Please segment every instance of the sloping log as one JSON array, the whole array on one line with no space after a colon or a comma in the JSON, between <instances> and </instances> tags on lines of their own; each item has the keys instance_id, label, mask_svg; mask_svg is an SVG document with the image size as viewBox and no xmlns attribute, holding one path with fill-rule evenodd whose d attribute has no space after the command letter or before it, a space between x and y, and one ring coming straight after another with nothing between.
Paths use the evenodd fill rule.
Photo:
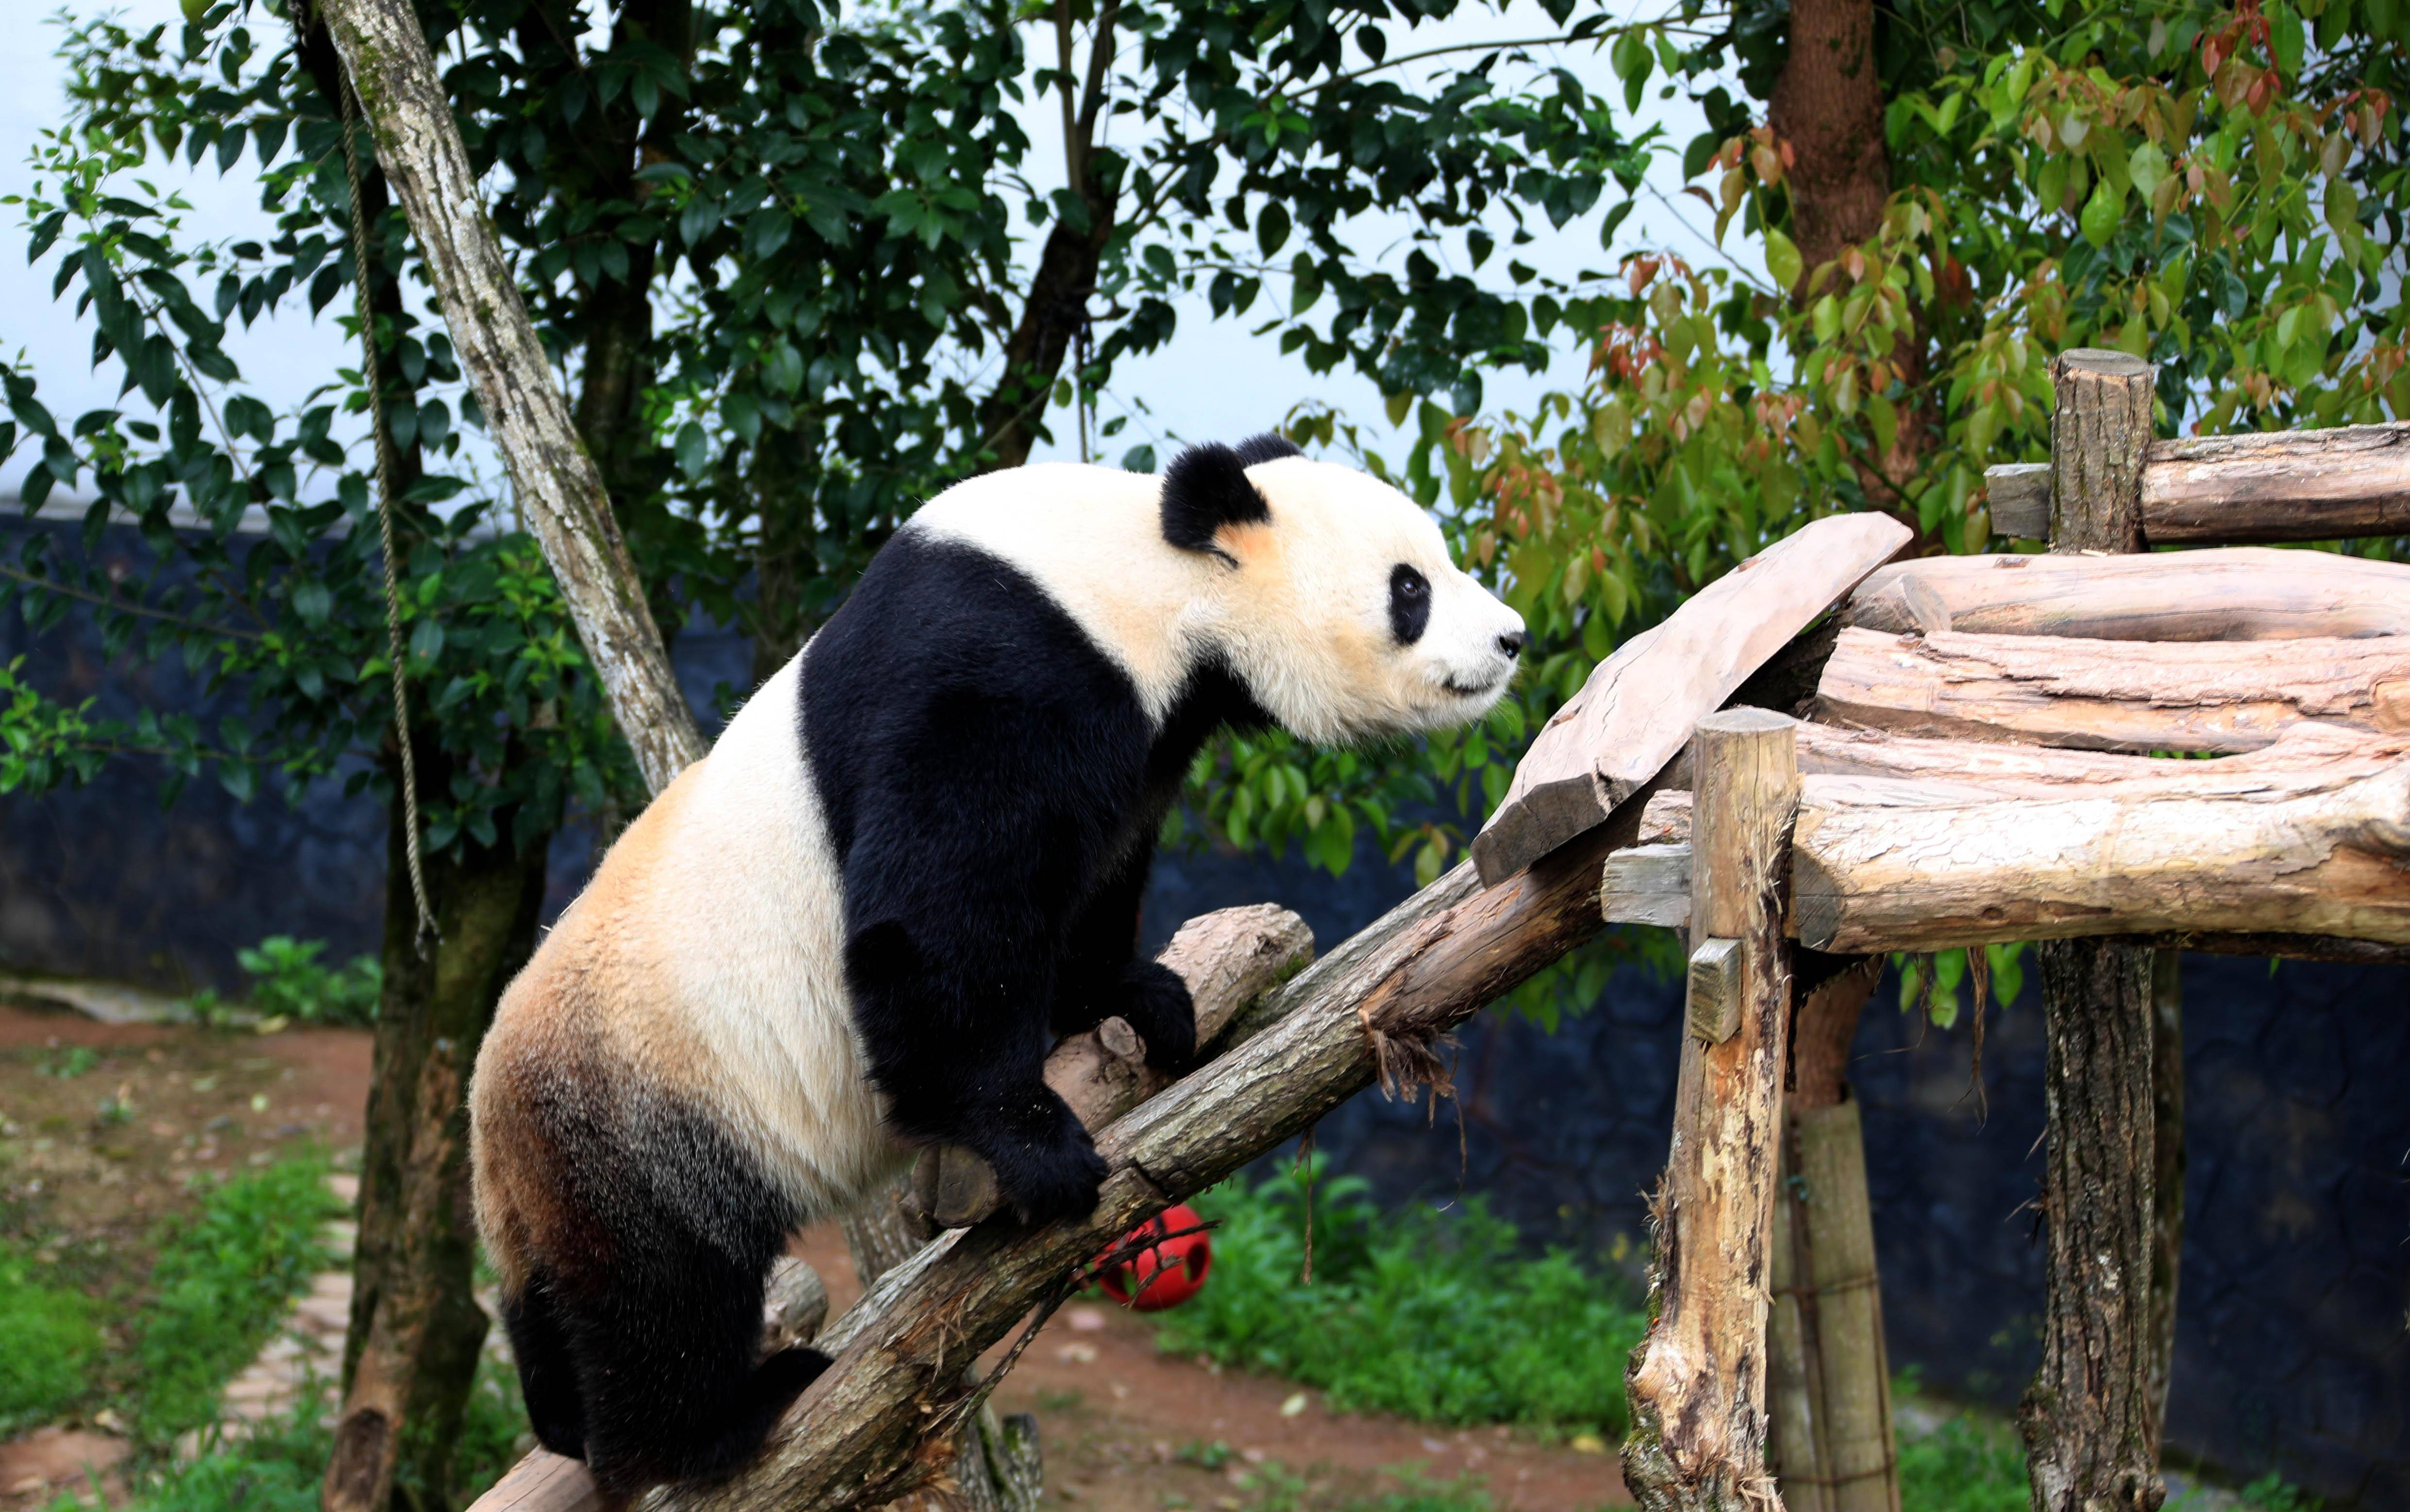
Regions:
<instances>
[{"instance_id":1,"label":"sloping log","mask_svg":"<svg viewBox=\"0 0 2410 1512\"><path fill-rule=\"evenodd\" d=\"M1313 932L1295 912L1268 904L1218 910L1183 923L1157 959L1187 982L1195 1008L1197 1041L1202 1052L1214 1052L1238 1013L1312 960ZM1146 1063L1145 1042L1125 1020L1113 1016L1094 1029L1067 1037L1055 1045L1044 1067L1045 1080L1088 1127L1100 1127L1170 1083L1170 1079ZM915 1163L909 1189L913 1206L936 1229L968 1227L994 1214L1001 1200L992 1171L981 1158L962 1146L945 1146L925 1151Z\"/></svg>"},{"instance_id":2,"label":"sloping log","mask_svg":"<svg viewBox=\"0 0 2410 1512\"><path fill-rule=\"evenodd\" d=\"M1532 862L1601 822L1680 751L1699 718L1722 705L1742 682L1912 538L1908 528L1881 515L1864 513L1819 520L1745 561L1683 604L1660 625L1634 637L1594 671L1583 689L1552 718L1520 763L1508 792L1471 848L1484 884L1493 887Z\"/></svg>"},{"instance_id":3,"label":"sloping log","mask_svg":"<svg viewBox=\"0 0 2410 1512\"><path fill-rule=\"evenodd\" d=\"M2152 441L2145 453L2139 504L2144 542L2149 545L2215 544L2317 540L2410 532L2410 424L2398 423L2317 430ZM2049 463L1996 465L1985 472L1993 530L2011 538L2046 539L2051 535Z\"/></svg>"},{"instance_id":4,"label":"sloping log","mask_svg":"<svg viewBox=\"0 0 2410 1512\"><path fill-rule=\"evenodd\" d=\"M946 1462L961 1362L994 1343L1107 1243L1167 1205L1211 1185L1303 1128L1375 1077L1440 1070L1430 1048L1438 1038L1601 927L1594 893L1604 855L1636 829L1637 807L1497 887L1480 891L1473 866L1461 865L1352 941L1285 984L1263 1011L1271 1026L1100 1131L1096 1145L1112 1169L1093 1215L1031 1231L1002 1216L946 1234L885 1277L819 1341L837 1360L795 1405L761 1461L722 1485L660 1489L642 1500L652 1512L749 1512L766 1505L802 1512L890 1500Z\"/></svg>"},{"instance_id":5,"label":"sloping log","mask_svg":"<svg viewBox=\"0 0 2410 1512\"><path fill-rule=\"evenodd\" d=\"M2073 555L1923 558L1880 568L1850 597L1844 623L1870 631L2055 635L2104 640L2223 641L2410 634L2410 565L2322 552L2261 548L2233 548L2117 557Z\"/></svg>"},{"instance_id":6,"label":"sloping log","mask_svg":"<svg viewBox=\"0 0 2410 1512\"><path fill-rule=\"evenodd\" d=\"M1691 753L1699 791L1691 986L1668 1167L1651 1205L1656 1242L1651 1274L1652 1320L1626 1374L1632 1426L1621 1451L1626 1484L1646 1512L1748 1512L1777 1499L1765 1464L1768 1316L1781 1097L1792 993L1791 947L1783 936L1780 860L1799 784L1790 718L1765 711L1741 708L1701 719ZM1713 1007L1701 1000L1710 991L1724 999Z\"/></svg>"},{"instance_id":7,"label":"sloping log","mask_svg":"<svg viewBox=\"0 0 2410 1512\"><path fill-rule=\"evenodd\" d=\"M2315 638L2242 643L2141 642L1959 633L1893 635L1851 628L1842 630L1818 691L1819 716L1829 720L1920 735L2013 741L2101 750L2241 753L2266 746L2294 723L2311 720L2383 734L2410 730L2410 637Z\"/></svg>"},{"instance_id":8,"label":"sloping log","mask_svg":"<svg viewBox=\"0 0 2410 1512\"><path fill-rule=\"evenodd\" d=\"M2060 798L1967 799L1961 791L1887 779L1823 778L1807 782L1793 844L1793 923L1804 945L1841 953L1933 950L2007 941L2132 933L2283 931L2410 944L2410 760L2371 778L2337 778L2299 772L2227 784L2213 797L2169 792L2129 799L2110 789Z\"/></svg>"}]
</instances>

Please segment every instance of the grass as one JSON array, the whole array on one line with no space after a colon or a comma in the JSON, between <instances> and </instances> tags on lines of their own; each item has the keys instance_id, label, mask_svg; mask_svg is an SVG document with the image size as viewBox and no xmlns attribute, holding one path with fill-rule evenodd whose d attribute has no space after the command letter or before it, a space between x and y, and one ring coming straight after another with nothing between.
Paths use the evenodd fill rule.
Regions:
<instances>
[{"instance_id":1,"label":"grass","mask_svg":"<svg viewBox=\"0 0 2410 1512\"><path fill-rule=\"evenodd\" d=\"M32 1278L35 1267L23 1258L0 1249L0 1437L51 1418L85 1392L89 1368L102 1345L90 1301L78 1291L39 1284Z\"/></svg>"},{"instance_id":2,"label":"grass","mask_svg":"<svg viewBox=\"0 0 2410 1512\"><path fill-rule=\"evenodd\" d=\"M2025 1512L2030 1504L2024 1452L2014 1430L2007 1426L1959 1415L1928 1434L1903 1440L1898 1448L1902 1512Z\"/></svg>"},{"instance_id":3,"label":"grass","mask_svg":"<svg viewBox=\"0 0 2410 1512\"><path fill-rule=\"evenodd\" d=\"M151 1298L137 1329L129 1415L142 1438L160 1440L212 1420L224 1383L250 1360L273 1331L291 1300L308 1287L312 1275L334 1263L317 1231L341 1210L325 1188L326 1160L308 1154L220 1183L206 1189L196 1211L164 1226L150 1282Z\"/></svg>"},{"instance_id":4,"label":"grass","mask_svg":"<svg viewBox=\"0 0 2410 1512\"><path fill-rule=\"evenodd\" d=\"M1518 1253L1515 1227L1474 1206L1449 1216L1420 1209L1384 1217L1358 1179L1317 1180L1314 1186L1313 1283L1303 1280L1305 1186L1293 1170L1251 1186L1241 1177L1198 1198L1195 1205L1216 1228L1212 1279L1193 1301L1159 1316L1159 1346L1321 1388L1339 1410L1381 1410L1444 1424L1503 1423L1613 1436L1624 1431L1623 1361L1643 1327L1641 1312L1619 1281L1590 1272L1561 1250L1534 1258Z\"/></svg>"}]
</instances>

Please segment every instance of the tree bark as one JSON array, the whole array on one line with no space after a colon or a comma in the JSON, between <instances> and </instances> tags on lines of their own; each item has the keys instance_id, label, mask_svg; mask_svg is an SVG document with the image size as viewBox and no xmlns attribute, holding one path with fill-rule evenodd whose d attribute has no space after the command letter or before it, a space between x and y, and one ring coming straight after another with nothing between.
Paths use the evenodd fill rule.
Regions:
<instances>
[{"instance_id":1,"label":"tree bark","mask_svg":"<svg viewBox=\"0 0 2410 1512\"><path fill-rule=\"evenodd\" d=\"M1789 944L1782 934L1784 852L1799 787L1792 720L1767 711L1738 708L1700 720L1690 760L1698 790L1689 1033L1683 1039L1671 1158L1652 1207L1657 1241L1650 1285L1655 1316L1627 1371L1632 1424L1621 1452L1625 1479L1638 1505L1651 1512L1746 1512L1774 1496L1764 1460L1770 1264L1792 982ZM1731 964L1714 975L1734 1001L1730 1012L1702 1012L1703 964L1713 959Z\"/></svg>"},{"instance_id":2,"label":"tree bark","mask_svg":"<svg viewBox=\"0 0 2410 1512\"><path fill-rule=\"evenodd\" d=\"M2159 1425L2153 1405L2152 1293L2156 1285L2173 1296L2174 1268L2159 1272L2153 1236L2156 1165L2154 959L2149 948L2113 939L2087 938L2040 943L2046 1031L2045 1102L2047 1156L2044 1209L2049 1233L2042 1365L2020 1409L2035 1512L2156 1512L2167 1494L2157 1474ZM2141 474L2153 430L2153 368L2121 353L2075 348L2054 360L2052 551L2128 553L2142 550Z\"/></svg>"},{"instance_id":3,"label":"tree bark","mask_svg":"<svg viewBox=\"0 0 2410 1512\"><path fill-rule=\"evenodd\" d=\"M2163 1442L2173 1354L2185 1207L2186 1147L2184 1124L2185 1090L2182 1014L2181 952L2160 948L2153 952L2153 975L2154 1246L2148 1324L2150 1415L2158 1442Z\"/></svg>"},{"instance_id":4,"label":"tree bark","mask_svg":"<svg viewBox=\"0 0 2410 1512\"><path fill-rule=\"evenodd\" d=\"M677 686L592 457L582 441L525 309L515 276L486 215L440 77L408 0L320 0L372 131L378 157L406 212L459 357L501 456L518 504L543 545L591 662L650 788L658 792L683 766L701 757L705 747Z\"/></svg>"},{"instance_id":5,"label":"tree bark","mask_svg":"<svg viewBox=\"0 0 2410 1512\"><path fill-rule=\"evenodd\" d=\"M2155 1142L2154 1138L2152 952L2107 940L2045 941L2038 946L2046 1017L2045 1111L2048 1128L2045 1190L2048 1286L2041 1368L2020 1406L2035 1512L2156 1512L2167 1494L2157 1474L2157 1424L2152 1406L2149 1314L2154 1264Z\"/></svg>"},{"instance_id":6,"label":"tree bark","mask_svg":"<svg viewBox=\"0 0 2410 1512\"><path fill-rule=\"evenodd\" d=\"M424 870L442 937L421 956L398 804L390 822L381 998L364 1149L353 1308L343 1372L343 1398L321 1498L327 1512L444 1512L452 1504L452 1452L487 1325L472 1293L473 1239L464 1089L476 1050L503 986L531 953L542 902L548 836L521 853L507 842L427 857ZM444 763L430 750L419 769L440 781Z\"/></svg>"}]
</instances>

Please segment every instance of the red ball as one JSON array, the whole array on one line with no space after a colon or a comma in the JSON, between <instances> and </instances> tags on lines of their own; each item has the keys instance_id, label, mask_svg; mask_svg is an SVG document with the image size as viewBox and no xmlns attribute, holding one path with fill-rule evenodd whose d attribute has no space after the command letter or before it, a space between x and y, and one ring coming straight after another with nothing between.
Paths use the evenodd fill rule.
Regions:
<instances>
[{"instance_id":1,"label":"red ball","mask_svg":"<svg viewBox=\"0 0 2410 1512\"><path fill-rule=\"evenodd\" d=\"M1103 1265L1105 1256L1098 1257L1099 1283L1109 1296L1136 1311L1157 1311L1178 1305L1200 1290L1211 1266L1211 1243L1199 1215L1185 1204L1176 1205L1132 1231L1105 1253L1124 1252L1124 1258L1109 1269ZM1152 1238L1157 1241L1133 1253L1130 1246L1147 1243Z\"/></svg>"}]
</instances>

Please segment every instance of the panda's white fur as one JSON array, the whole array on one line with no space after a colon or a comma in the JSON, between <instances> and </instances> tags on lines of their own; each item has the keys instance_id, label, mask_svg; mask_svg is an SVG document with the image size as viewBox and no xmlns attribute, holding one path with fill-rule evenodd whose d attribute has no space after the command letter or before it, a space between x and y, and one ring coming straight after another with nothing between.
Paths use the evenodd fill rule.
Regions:
<instances>
[{"instance_id":1,"label":"panda's white fur","mask_svg":"<svg viewBox=\"0 0 2410 1512\"><path fill-rule=\"evenodd\" d=\"M989 1158L1009 1199L1033 1220L1091 1207L1102 1164L1037 1073L1050 1035L1125 1015L1175 1070L1194 1042L1184 988L1164 968L1134 959L1135 907L1162 813L1196 745L1222 722L1271 719L1311 741L1341 741L1457 723L1485 712L1503 691L1521 643L1521 621L1451 563L1433 521L1386 484L1262 442L1191 451L1163 478L1067 465L1028 467L964 482L924 506L880 554L862 586L805 652L762 685L713 746L632 823L505 996L479 1059L472 1100L476 1199L538 1437L559 1452L585 1455L606 1490L721 1472L741 1461L824 1359L801 1349L753 1366L762 1273L792 1227L849 1207L897 1174L916 1141L965 1141Z\"/></svg>"}]
</instances>

